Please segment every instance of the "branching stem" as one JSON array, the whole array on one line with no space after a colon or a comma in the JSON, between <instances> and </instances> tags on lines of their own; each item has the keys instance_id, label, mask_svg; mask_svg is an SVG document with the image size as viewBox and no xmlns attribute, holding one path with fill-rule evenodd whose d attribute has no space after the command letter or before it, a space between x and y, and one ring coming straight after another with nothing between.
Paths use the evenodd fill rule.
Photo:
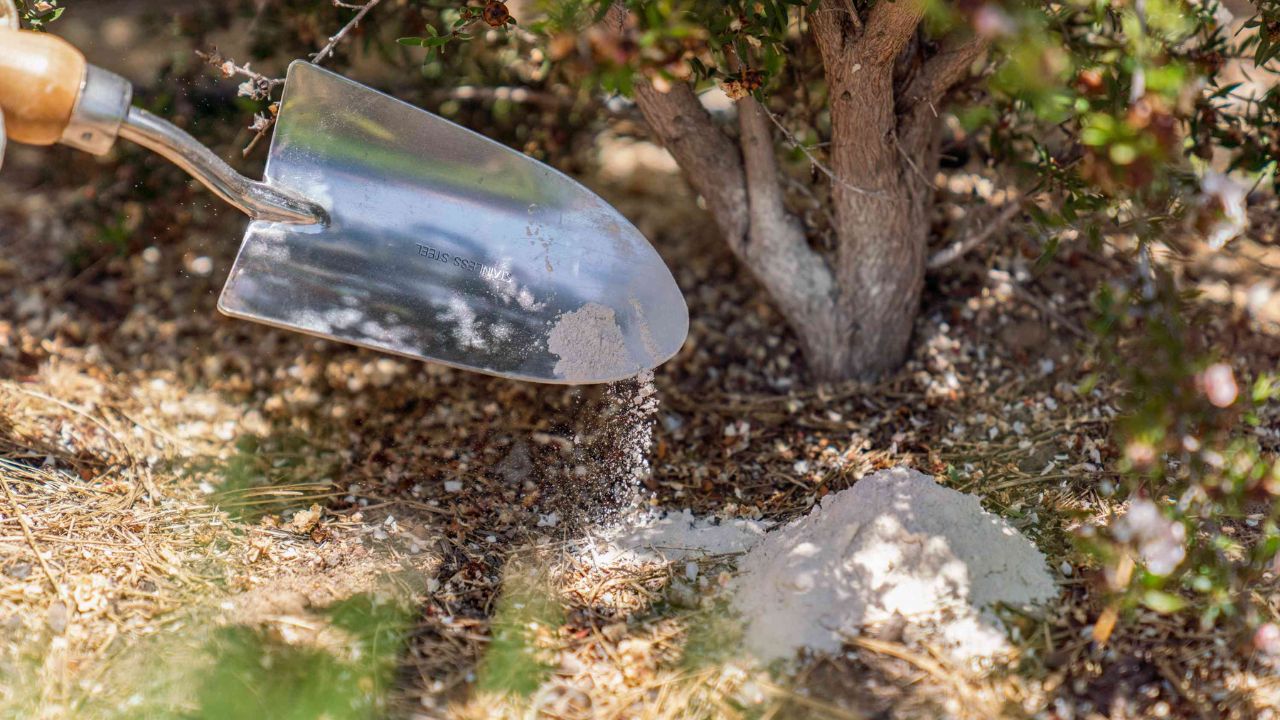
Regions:
<instances>
[{"instance_id":1,"label":"branching stem","mask_svg":"<svg viewBox=\"0 0 1280 720\"><path fill-rule=\"evenodd\" d=\"M339 2L334 0L335 6L347 8L359 7L359 12L342 28L337 33L330 37L328 43L318 52L311 57L311 62L318 65L331 56L337 46L360 22L371 10L379 4L382 0L369 0L361 6L357 6Z\"/></svg>"}]
</instances>

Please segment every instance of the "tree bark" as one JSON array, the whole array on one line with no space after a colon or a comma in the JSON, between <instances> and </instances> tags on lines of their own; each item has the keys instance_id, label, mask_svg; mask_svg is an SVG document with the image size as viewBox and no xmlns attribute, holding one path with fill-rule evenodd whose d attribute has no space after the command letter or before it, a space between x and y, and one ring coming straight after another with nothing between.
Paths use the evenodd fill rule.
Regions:
<instances>
[{"instance_id":1,"label":"tree bark","mask_svg":"<svg viewBox=\"0 0 1280 720\"><path fill-rule=\"evenodd\" d=\"M938 154L938 105L987 48L982 38L948 38L936 53L921 62L916 36L925 0L878 0L860 15L854 0L821 0L807 21L822 59L828 87L832 129L829 155L833 178L832 201L838 247L830 260L812 248L798 219L785 206L768 111L750 96L737 102L739 134L737 143L717 127L687 84L678 84L666 94L641 81L635 99L651 128L676 159L696 192L703 197L728 245L768 291L798 337L813 373L822 380L873 379L899 366L907 356L924 280L929 220Z\"/></svg>"},{"instance_id":2,"label":"tree bark","mask_svg":"<svg viewBox=\"0 0 1280 720\"><path fill-rule=\"evenodd\" d=\"M643 80L636 85L636 100L650 127L675 158L695 191L703 197L728 246L765 288L798 337L809 361L822 357L829 344L835 303L834 280L827 262L809 246L801 223L785 207L774 147L765 110L752 98L738 101L740 143L735 143L717 127L688 85L678 84L664 94Z\"/></svg>"},{"instance_id":3,"label":"tree bark","mask_svg":"<svg viewBox=\"0 0 1280 720\"><path fill-rule=\"evenodd\" d=\"M840 292L838 312L842 324L819 370L823 376L873 378L900 365L908 350L923 284L931 181L923 175L922 160L908 156L898 141L894 77L895 61L914 33L924 8L920 0L876 1L864 22L850 23L857 10L849 0L822 0L811 17L810 28L825 68L831 107L830 163L837 177L856 180L863 192L837 182L832 190L837 239L836 274Z\"/></svg>"}]
</instances>

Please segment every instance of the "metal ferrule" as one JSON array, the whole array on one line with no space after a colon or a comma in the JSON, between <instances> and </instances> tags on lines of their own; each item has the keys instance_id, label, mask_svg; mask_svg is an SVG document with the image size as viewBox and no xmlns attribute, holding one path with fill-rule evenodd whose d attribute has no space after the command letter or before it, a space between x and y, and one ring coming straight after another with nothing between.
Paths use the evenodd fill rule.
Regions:
<instances>
[{"instance_id":1,"label":"metal ferrule","mask_svg":"<svg viewBox=\"0 0 1280 720\"><path fill-rule=\"evenodd\" d=\"M187 133L141 108L131 107L120 127L119 135L166 158L195 178L220 197L256 220L297 224L324 224L328 217L322 207L303 197L242 176L223 160Z\"/></svg>"},{"instance_id":2,"label":"metal ferrule","mask_svg":"<svg viewBox=\"0 0 1280 720\"><path fill-rule=\"evenodd\" d=\"M69 121L59 142L95 155L102 155L108 152L115 143L120 127L128 112L132 96L132 88L129 82L120 76L93 65L87 65L80 92Z\"/></svg>"}]
</instances>

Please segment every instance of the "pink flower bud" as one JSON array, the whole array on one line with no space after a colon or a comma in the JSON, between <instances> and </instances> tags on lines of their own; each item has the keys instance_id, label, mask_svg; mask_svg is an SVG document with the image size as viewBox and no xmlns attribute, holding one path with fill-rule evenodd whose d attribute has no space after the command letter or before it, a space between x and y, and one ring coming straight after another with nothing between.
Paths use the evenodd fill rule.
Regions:
<instances>
[{"instance_id":1,"label":"pink flower bud","mask_svg":"<svg viewBox=\"0 0 1280 720\"><path fill-rule=\"evenodd\" d=\"M1280 655L1280 627L1273 623L1265 623L1258 627L1253 636L1253 645L1258 651L1268 655Z\"/></svg>"},{"instance_id":2,"label":"pink flower bud","mask_svg":"<svg viewBox=\"0 0 1280 720\"><path fill-rule=\"evenodd\" d=\"M1231 406L1235 401L1238 395L1238 387L1231 367L1224 363L1217 363L1206 368L1202 375L1202 382L1203 390L1210 403L1219 408L1225 408Z\"/></svg>"}]
</instances>

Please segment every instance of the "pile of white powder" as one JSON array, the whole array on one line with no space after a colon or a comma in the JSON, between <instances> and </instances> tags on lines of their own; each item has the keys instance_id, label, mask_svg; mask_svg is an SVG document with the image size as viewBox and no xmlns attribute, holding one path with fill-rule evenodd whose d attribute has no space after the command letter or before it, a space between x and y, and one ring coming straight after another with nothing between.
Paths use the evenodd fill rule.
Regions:
<instances>
[{"instance_id":1,"label":"pile of white powder","mask_svg":"<svg viewBox=\"0 0 1280 720\"><path fill-rule=\"evenodd\" d=\"M709 556L742 553L764 538L768 524L744 519L717 520L697 517L686 510L664 514L645 514L612 528L605 529L598 538L604 544L597 553L597 562L607 564L623 563L662 562L698 559Z\"/></svg>"},{"instance_id":2,"label":"pile of white powder","mask_svg":"<svg viewBox=\"0 0 1280 720\"><path fill-rule=\"evenodd\" d=\"M929 477L909 469L897 468L869 475L847 490L828 496L806 516L770 533L739 560L740 573L731 584L732 602L745 621L745 646L763 661L792 657L799 648L837 652L845 638L882 623L903 623L907 641L920 636L961 664L1001 655L1008 645L992 607L999 602L1018 607L1049 600L1059 593L1040 552L1010 524L982 508L977 497L944 488Z\"/></svg>"},{"instance_id":3,"label":"pile of white powder","mask_svg":"<svg viewBox=\"0 0 1280 720\"><path fill-rule=\"evenodd\" d=\"M994 608L998 604L1020 607L1053 599L1059 592L1039 550L1003 519L984 510L977 498L938 485L932 478L909 469L897 468L868 475L846 490L828 496L806 516L768 533L769 524L751 520L700 518L688 511L634 515L627 521L602 531L588 546L598 565L630 565L654 562L689 561L689 577L697 573L693 561L709 556L740 553L739 574L729 586L731 603L743 618L745 647L763 661L791 658L803 647L818 652L837 652L847 638L872 629L894 628L908 644L928 644L961 665L981 664L1010 650Z\"/></svg>"}]
</instances>

